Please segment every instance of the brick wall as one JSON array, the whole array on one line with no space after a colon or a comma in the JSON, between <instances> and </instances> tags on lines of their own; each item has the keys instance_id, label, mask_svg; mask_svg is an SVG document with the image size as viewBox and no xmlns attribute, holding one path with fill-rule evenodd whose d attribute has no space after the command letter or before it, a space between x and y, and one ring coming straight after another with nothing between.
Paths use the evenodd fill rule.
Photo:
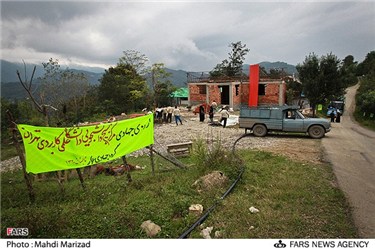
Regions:
<instances>
[{"instance_id":1,"label":"brick wall","mask_svg":"<svg viewBox=\"0 0 375 250\"><path fill-rule=\"evenodd\" d=\"M265 95L261 96L259 96L259 104L269 104L278 105L279 101L279 84L267 84L265 88Z\"/></svg>"},{"instance_id":2,"label":"brick wall","mask_svg":"<svg viewBox=\"0 0 375 250\"><path fill-rule=\"evenodd\" d=\"M243 105L247 105L248 104L249 92L249 84L247 83L243 84L242 85L242 89L241 102Z\"/></svg>"},{"instance_id":3,"label":"brick wall","mask_svg":"<svg viewBox=\"0 0 375 250\"><path fill-rule=\"evenodd\" d=\"M211 104L215 99L216 103L220 104L221 102L221 96L220 89L217 84L209 84L208 91L209 89L209 104Z\"/></svg>"},{"instance_id":4,"label":"brick wall","mask_svg":"<svg viewBox=\"0 0 375 250\"><path fill-rule=\"evenodd\" d=\"M286 99L286 85L287 84L278 82L276 83L268 83L266 86L265 91L265 95L261 96L259 96L259 104L278 105L279 103L279 98L280 84L283 84L283 93L281 102L284 104Z\"/></svg>"},{"instance_id":5,"label":"brick wall","mask_svg":"<svg viewBox=\"0 0 375 250\"><path fill-rule=\"evenodd\" d=\"M206 103L208 95L208 104L210 104L214 99L220 106L221 102L221 97L220 88L217 86L223 84L211 83L203 83L201 84L188 84L189 89L190 101L190 105L197 105L202 103ZM240 84L239 82L231 84L232 91L233 108L239 108L241 104L246 105L248 104L249 92L249 84L247 83ZM279 98L280 82L273 83L267 83L265 90L265 95L259 96L259 104L278 105L279 103ZM199 85L204 85L208 85L206 94L200 94ZM286 84L282 82L283 86L283 92L282 102L285 103L286 93ZM236 85L238 85L238 95L236 95Z\"/></svg>"},{"instance_id":6,"label":"brick wall","mask_svg":"<svg viewBox=\"0 0 375 250\"><path fill-rule=\"evenodd\" d=\"M200 94L200 90L199 85L191 84L188 85L189 91L189 95L190 97L189 102L190 100L190 105L195 105L203 103L207 102L206 101L206 94Z\"/></svg>"}]
</instances>

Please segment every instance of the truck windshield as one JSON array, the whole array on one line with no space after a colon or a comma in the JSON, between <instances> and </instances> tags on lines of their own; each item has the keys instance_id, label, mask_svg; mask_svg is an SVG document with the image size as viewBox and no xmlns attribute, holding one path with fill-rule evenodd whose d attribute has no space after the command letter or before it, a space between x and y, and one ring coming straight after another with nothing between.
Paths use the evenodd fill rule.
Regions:
<instances>
[{"instance_id":1,"label":"truck windshield","mask_svg":"<svg viewBox=\"0 0 375 250\"><path fill-rule=\"evenodd\" d=\"M301 119L305 119L305 117L301 112L297 110L296 112Z\"/></svg>"}]
</instances>

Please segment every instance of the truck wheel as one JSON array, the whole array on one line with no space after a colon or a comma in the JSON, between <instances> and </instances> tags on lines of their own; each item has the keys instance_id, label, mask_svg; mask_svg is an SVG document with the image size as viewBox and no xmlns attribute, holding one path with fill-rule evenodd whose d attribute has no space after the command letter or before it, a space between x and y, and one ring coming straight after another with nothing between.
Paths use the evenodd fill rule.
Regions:
<instances>
[{"instance_id":1,"label":"truck wheel","mask_svg":"<svg viewBox=\"0 0 375 250\"><path fill-rule=\"evenodd\" d=\"M256 124L253 128L253 134L258 137L264 137L267 133L267 129L265 125L261 124Z\"/></svg>"},{"instance_id":2,"label":"truck wheel","mask_svg":"<svg viewBox=\"0 0 375 250\"><path fill-rule=\"evenodd\" d=\"M315 139L319 139L323 137L324 137L325 133L325 131L323 127L318 125L314 125L310 127L308 131L309 136Z\"/></svg>"}]
</instances>

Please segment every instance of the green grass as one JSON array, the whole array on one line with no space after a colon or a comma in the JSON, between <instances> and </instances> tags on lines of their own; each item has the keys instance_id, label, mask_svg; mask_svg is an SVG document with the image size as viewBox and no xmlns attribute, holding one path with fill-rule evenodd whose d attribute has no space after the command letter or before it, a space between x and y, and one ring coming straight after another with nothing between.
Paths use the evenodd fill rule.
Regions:
<instances>
[{"instance_id":1,"label":"green grass","mask_svg":"<svg viewBox=\"0 0 375 250\"><path fill-rule=\"evenodd\" d=\"M363 126L367 128L373 130L371 131L375 131L375 117L372 118L371 119L367 113L367 117L363 117L363 113L361 113L358 111L357 110L354 114L354 116L357 122L361 124Z\"/></svg>"},{"instance_id":2,"label":"green grass","mask_svg":"<svg viewBox=\"0 0 375 250\"><path fill-rule=\"evenodd\" d=\"M13 146L15 145L6 145L2 143L1 146L1 161L3 161L11 158L17 156L17 152L15 147Z\"/></svg>"},{"instance_id":3,"label":"green grass","mask_svg":"<svg viewBox=\"0 0 375 250\"><path fill-rule=\"evenodd\" d=\"M237 159L211 166L212 157L221 149L215 148L211 151L202 149L194 151L207 154L182 159L189 167L185 170L176 168L160 158L156 158L156 171L153 177L150 167L150 160L146 157L128 158L129 163L146 166L145 170L132 172L133 182L128 183L125 175L116 177L102 175L85 180L86 186L85 192L77 179L72 179L65 183L65 194L61 195L57 182L53 181L33 182L36 195L36 203L30 204L21 171L5 173L1 175L1 237L5 237L6 227L28 227L31 238L148 238L140 228L141 223L146 220L151 220L163 229L155 238L177 238L199 218L188 212L189 205L199 203L207 209L226 191L227 187L219 188L200 193L192 185L199 177L214 170L221 170L233 181L239 168ZM358 236L352 220L349 207L342 192L331 183L335 182L330 166L307 164L292 162L288 159L265 152L245 150L239 153L246 164L246 168L241 180L230 194L217 206L204 223L205 226L214 226L214 231L221 230L225 238L352 238ZM193 238L201 238L199 229L195 229L189 236ZM252 205L261 211L254 215L248 211Z\"/></svg>"},{"instance_id":4,"label":"green grass","mask_svg":"<svg viewBox=\"0 0 375 250\"><path fill-rule=\"evenodd\" d=\"M206 223L220 230L225 230L227 238L335 238L356 237L356 231L350 218L350 210L341 191L331 184L335 179L328 165L315 165L292 162L288 159L263 152L242 152L241 156L248 164L242 180L233 195L229 196L223 203L222 208L215 211L214 215L208 219ZM261 211L252 215L248 210L252 205Z\"/></svg>"}]
</instances>

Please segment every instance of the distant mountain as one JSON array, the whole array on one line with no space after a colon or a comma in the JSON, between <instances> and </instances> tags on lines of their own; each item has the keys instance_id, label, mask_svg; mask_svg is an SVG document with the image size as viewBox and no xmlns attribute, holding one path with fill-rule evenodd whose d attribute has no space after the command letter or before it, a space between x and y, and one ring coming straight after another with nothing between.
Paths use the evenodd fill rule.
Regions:
<instances>
[{"instance_id":1,"label":"distant mountain","mask_svg":"<svg viewBox=\"0 0 375 250\"><path fill-rule=\"evenodd\" d=\"M19 71L23 80L25 76L25 65L22 63L15 63L3 60L2 59L0 64L1 70L1 84L6 83L15 82L19 82L16 72ZM91 84L98 84L100 79L105 71L102 68L100 73L100 68L80 67L80 69L71 69L73 72L85 74ZM34 66L36 66L36 69L33 80L37 83L37 78L44 76L44 70L42 65L28 64L26 62L26 75L30 80ZM62 64L61 67L63 69L68 68Z\"/></svg>"},{"instance_id":2,"label":"distant mountain","mask_svg":"<svg viewBox=\"0 0 375 250\"><path fill-rule=\"evenodd\" d=\"M288 64L284 62L279 62L279 61L277 62L262 62L258 64L263 67L264 67L267 72L269 72L271 68L272 69L284 70L286 73L290 75L298 73L296 67L293 65Z\"/></svg>"},{"instance_id":3,"label":"distant mountain","mask_svg":"<svg viewBox=\"0 0 375 250\"><path fill-rule=\"evenodd\" d=\"M20 72L22 78L24 78L25 74L25 66L21 63L14 63L3 60L0 61L1 73L1 83L18 82L18 78L16 73L18 69L19 73ZM28 78L30 78L33 70L33 67L36 66L36 70L35 72L34 79L38 79L37 78L42 76L43 74L43 69L42 65L28 64L26 62L26 74Z\"/></svg>"},{"instance_id":4,"label":"distant mountain","mask_svg":"<svg viewBox=\"0 0 375 250\"><path fill-rule=\"evenodd\" d=\"M171 78L172 84L178 87L187 87L187 71L182 70L178 70L168 69L167 67L166 71L170 73L171 73Z\"/></svg>"},{"instance_id":5,"label":"distant mountain","mask_svg":"<svg viewBox=\"0 0 375 250\"><path fill-rule=\"evenodd\" d=\"M293 65L288 64L284 62L268 62L264 61L266 62L260 62L259 64L260 66L265 68L265 70L269 73L271 69L284 70L288 75L292 75L297 73L296 67ZM243 73L247 75L249 74L249 64L244 64L243 67Z\"/></svg>"},{"instance_id":6,"label":"distant mountain","mask_svg":"<svg viewBox=\"0 0 375 250\"><path fill-rule=\"evenodd\" d=\"M1 97L12 100L17 99L24 99L28 97L28 95L19 82L9 82L5 83L2 83L1 86ZM33 84L32 86L32 90L33 94L38 93L38 87L41 85L37 84Z\"/></svg>"},{"instance_id":7,"label":"distant mountain","mask_svg":"<svg viewBox=\"0 0 375 250\"><path fill-rule=\"evenodd\" d=\"M18 80L16 72L18 69L23 79L24 77L24 65L21 63L14 63L3 60L1 60L1 96L10 99L25 98L26 94ZM88 78L89 82L94 85L99 84L99 82L104 73L105 69L98 68L82 67L77 66L77 69L71 69L72 71L85 74ZM193 72L189 72L182 70L175 70L166 68L166 71L172 74L170 78L172 84L178 87L187 87L187 73L194 74ZM258 63L268 71L271 69L282 69L289 74L297 73L296 67L284 62L263 62ZM36 71L34 77L34 86L37 91L39 82L36 78L42 77L44 73L43 65L26 64L27 76L29 79L32 73L33 67L36 66ZM249 75L249 65L245 64L243 67L243 73ZM202 75L202 72L195 72L196 76ZM149 78L148 83L151 87L151 81ZM63 64L61 67L64 68Z\"/></svg>"}]
</instances>

